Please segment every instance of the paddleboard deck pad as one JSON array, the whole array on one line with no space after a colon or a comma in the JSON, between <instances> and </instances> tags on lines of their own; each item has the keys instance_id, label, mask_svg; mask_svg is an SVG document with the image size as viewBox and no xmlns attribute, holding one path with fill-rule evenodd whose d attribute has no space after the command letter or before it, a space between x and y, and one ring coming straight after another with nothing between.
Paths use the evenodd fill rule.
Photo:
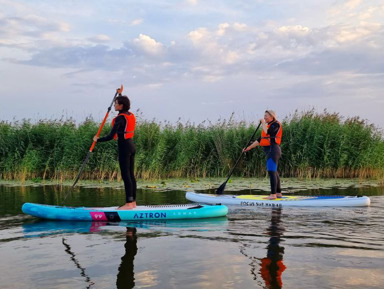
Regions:
<instances>
[{"instance_id":1,"label":"paddleboard deck pad","mask_svg":"<svg viewBox=\"0 0 384 289\"><path fill-rule=\"evenodd\" d=\"M211 204L234 205L248 207L349 207L370 206L370 198L365 196L291 196L285 196L273 200L269 200L267 195L224 195L204 194L192 192L187 192L186 197L188 200L199 203L207 204Z\"/></svg>"},{"instance_id":2,"label":"paddleboard deck pad","mask_svg":"<svg viewBox=\"0 0 384 289\"><path fill-rule=\"evenodd\" d=\"M21 210L26 214L43 219L77 221L108 221L112 222L129 221L160 220L193 219L219 217L226 216L228 212L228 208L223 205L199 205L193 204L177 205L138 206L134 209L130 210L117 210L118 207L70 207L50 205L30 203L24 203Z\"/></svg>"}]
</instances>

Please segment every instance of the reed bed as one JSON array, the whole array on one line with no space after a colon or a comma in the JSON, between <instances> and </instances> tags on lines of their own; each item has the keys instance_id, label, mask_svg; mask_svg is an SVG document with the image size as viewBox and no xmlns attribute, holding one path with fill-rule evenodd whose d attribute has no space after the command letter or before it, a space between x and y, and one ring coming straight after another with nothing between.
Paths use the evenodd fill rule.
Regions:
<instances>
[{"instance_id":1,"label":"reed bed","mask_svg":"<svg viewBox=\"0 0 384 289\"><path fill-rule=\"evenodd\" d=\"M279 172L282 177L317 178L327 177L336 178L367 178L384 179L384 142L382 133L372 125L356 117L344 120L339 114L325 111L320 113L311 110L304 112L296 112L282 121L283 125L282 157L279 164ZM178 177L188 178L225 177L234 164L257 125L231 119L220 120L215 123L205 122L196 125L189 123L160 123L139 118L134 139L137 148L136 159L136 173L138 178L155 179ZM91 117L79 125L73 119L59 120L43 120L33 123L28 120L9 122L0 122L0 179L9 180L33 180L37 181L48 180L64 181L74 179L86 155L99 126ZM111 180L120 179L117 157L117 147L114 141L97 144L82 176L83 179ZM256 149L244 155L233 175L235 176L256 177L265 176L265 157L262 149ZM108 133L110 126L106 125L101 135Z\"/></svg>"}]
</instances>

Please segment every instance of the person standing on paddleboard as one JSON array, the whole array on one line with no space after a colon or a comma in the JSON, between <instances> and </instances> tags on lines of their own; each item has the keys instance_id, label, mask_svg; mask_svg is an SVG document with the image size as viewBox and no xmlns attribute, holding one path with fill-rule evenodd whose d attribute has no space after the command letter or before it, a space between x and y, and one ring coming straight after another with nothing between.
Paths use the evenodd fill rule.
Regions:
<instances>
[{"instance_id":1,"label":"person standing on paddleboard","mask_svg":"<svg viewBox=\"0 0 384 289\"><path fill-rule=\"evenodd\" d=\"M103 137L99 138L96 136L92 139L96 142L102 142L109 141L113 139L117 139L118 149L118 157L122 178L124 182L126 197L126 204L117 209L122 210L134 209L136 206L136 188L137 190L136 180L134 174L134 170L135 146L132 139L134 135L136 120L134 114L129 111L130 107L130 101L127 96L118 96L115 101L114 107L115 111L119 111L119 115L112 120L112 128L109 134Z\"/></svg>"},{"instance_id":2,"label":"person standing on paddleboard","mask_svg":"<svg viewBox=\"0 0 384 289\"><path fill-rule=\"evenodd\" d=\"M243 152L246 152L258 146L262 146L267 157L267 164L266 162L267 169L270 179L271 193L269 199L283 198L282 197L279 175L277 171L278 161L281 156L281 151L280 147L282 134L282 126L280 122L276 118L276 113L272 110L266 110L263 119L259 119L262 125L262 134L260 138L247 147L243 149Z\"/></svg>"}]
</instances>

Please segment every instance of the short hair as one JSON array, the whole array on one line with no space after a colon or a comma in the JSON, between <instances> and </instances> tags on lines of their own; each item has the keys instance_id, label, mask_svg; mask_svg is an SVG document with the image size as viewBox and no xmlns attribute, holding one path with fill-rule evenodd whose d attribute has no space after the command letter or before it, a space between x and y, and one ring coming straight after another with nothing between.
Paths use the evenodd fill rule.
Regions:
<instances>
[{"instance_id":1,"label":"short hair","mask_svg":"<svg viewBox=\"0 0 384 289\"><path fill-rule=\"evenodd\" d=\"M126 96L118 96L115 101L119 104L123 105L123 109L121 110L125 111L129 111L130 107L130 101L128 97Z\"/></svg>"}]
</instances>

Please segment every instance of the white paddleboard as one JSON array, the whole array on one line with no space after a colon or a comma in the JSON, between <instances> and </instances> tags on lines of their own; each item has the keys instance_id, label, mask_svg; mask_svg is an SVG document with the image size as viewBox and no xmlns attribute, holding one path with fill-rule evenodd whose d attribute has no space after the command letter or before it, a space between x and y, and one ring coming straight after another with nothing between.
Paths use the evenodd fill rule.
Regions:
<instances>
[{"instance_id":1,"label":"white paddleboard","mask_svg":"<svg viewBox=\"0 0 384 289\"><path fill-rule=\"evenodd\" d=\"M366 196L283 196L283 198L278 198L273 200L269 200L267 195L224 195L206 194L191 192L187 192L185 197L189 200L198 203L211 204L234 205L248 207L349 207L370 206L370 198Z\"/></svg>"}]
</instances>

